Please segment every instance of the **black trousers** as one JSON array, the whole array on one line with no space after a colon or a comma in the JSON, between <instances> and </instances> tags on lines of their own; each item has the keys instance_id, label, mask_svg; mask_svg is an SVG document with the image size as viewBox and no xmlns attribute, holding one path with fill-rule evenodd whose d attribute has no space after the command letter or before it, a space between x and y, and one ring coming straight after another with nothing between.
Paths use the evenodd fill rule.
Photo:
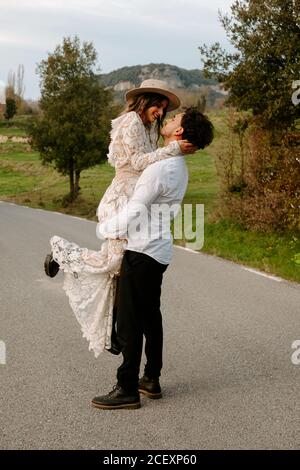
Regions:
<instances>
[{"instance_id":1,"label":"black trousers","mask_svg":"<svg viewBox=\"0 0 300 470\"><path fill-rule=\"evenodd\" d=\"M122 348L123 362L117 372L117 380L119 385L127 391L137 391L143 344L143 336L145 336L145 348L146 362L144 374L153 379L160 376L162 365L163 335L162 319L160 307L161 286L164 272L168 266L162 264L145 254L126 250L122 262L119 280L117 306L117 338Z\"/></svg>"}]
</instances>

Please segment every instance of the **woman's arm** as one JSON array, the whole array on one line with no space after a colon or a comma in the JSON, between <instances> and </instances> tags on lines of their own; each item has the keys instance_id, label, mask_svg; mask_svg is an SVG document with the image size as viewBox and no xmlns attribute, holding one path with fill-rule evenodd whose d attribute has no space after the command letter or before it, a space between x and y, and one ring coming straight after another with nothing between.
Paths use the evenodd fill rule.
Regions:
<instances>
[{"instance_id":1,"label":"woman's arm","mask_svg":"<svg viewBox=\"0 0 300 470\"><path fill-rule=\"evenodd\" d=\"M182 150L179 142L175 141L166 146L147 153L144 144L144 134L143 123L136 113L128 113L127 119L121 124L122 128L120 130L115 136L116 144L119 139L119 152L114 151L115 149L115 145L110 145L110 151L108 158L111 164L116 168L120 168L126 164L130 164L136 171L142 171L151 164L160 160L177 156L182 155Z\"/></svg>"}]
</instances>

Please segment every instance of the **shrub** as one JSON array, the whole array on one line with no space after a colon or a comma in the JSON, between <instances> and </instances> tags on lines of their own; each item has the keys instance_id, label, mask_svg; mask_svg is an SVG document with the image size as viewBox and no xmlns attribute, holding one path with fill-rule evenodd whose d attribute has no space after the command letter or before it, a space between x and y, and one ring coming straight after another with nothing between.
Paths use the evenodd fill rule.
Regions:
<instances>
[{"instance_id":1,"label":"shrub","mask_svg":"<svg viewBox=\"0 0 300 470\"><path fill-rule=\"evenodd\" d=\"M245 114L238 113L234 110L230 110L228 119L229 135L225 145L220 149L216 160L218 172L221 179L224 205L222 209L222 214L233 218L246 228L264 231L281 230L300 230L300 134L285 132L277 135L263 127L258 118L249 119Z\"/></svg>"}]
</instances>

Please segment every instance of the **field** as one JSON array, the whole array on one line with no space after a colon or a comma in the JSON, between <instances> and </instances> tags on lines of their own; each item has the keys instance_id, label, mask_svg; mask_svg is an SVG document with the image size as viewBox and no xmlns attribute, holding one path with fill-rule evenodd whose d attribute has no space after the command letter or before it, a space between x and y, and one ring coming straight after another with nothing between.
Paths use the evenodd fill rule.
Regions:
<instances>
[{"instance_id":1,"label":"field","mask_svg":"<svg viewBox=\"0 0 300 470\"><path fill-rule=\"evenodd\" d=\"M202 252L212 254L283 277L283 278L300 282L300 266L293 261L295 254L300 251L299 242L299 234L295 233L280 234L276 233L268 234L245 230L240 226L229 220L219 220L216 210L222 202L219 193L219 183L214 163L214 144L207 151L201 151L194 155L186 158L189 171L189 186L183 203L205 204L205 240ZM9 140L0 144L0 200L12 201L17 203L48 210L53 210L96 220L95 213L98 203L114 175L114 169L106 163L94 167L82 173L80 184L81 194L75 204L64 207L63 198L68 192L68 178L59 174L52 168L41 165L38 153L33 151L27 143L18 143ZM24 137L26 134L22 126L23 118L18 118L12 122L10 127L0 125L0 135L11 137ZM224 121L222 112L213 114L212 118L216 128L216 139L223 139L225 135ZM175 241L184 246L184 239Z\"/></svg>"}]
</instances>

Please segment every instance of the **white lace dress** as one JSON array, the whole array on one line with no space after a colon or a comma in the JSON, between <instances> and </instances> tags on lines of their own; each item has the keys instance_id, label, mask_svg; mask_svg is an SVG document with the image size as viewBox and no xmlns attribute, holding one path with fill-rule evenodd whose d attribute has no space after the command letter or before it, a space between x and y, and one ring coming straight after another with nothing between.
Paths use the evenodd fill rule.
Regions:
<instances>
[{"instance_id":1,"label":"white lace dress","mask_svg":"<svg viewBox=\"0 0 300 470\"><path fill-rule=\"evenodd\" d=\"M119 273L123 254L127 244L127 240L106 239L99 247L99 251L90 250L57 236L53 236L50 241L53 257L59 264L61 269L64 273L63 287L69 299L70 305L81 327L82 334L89 342L89 350L93 351L96 357L105 349L109 349L111 345L112 315L116 284L116 277ZM157 133L153 125L148 131L137 113L130 112L117 118L112 121L111 140L108 156L108 161L116 170L116 175L107 189L97 209L97 216L100 223L115 215L127 202L133 193L135 185L140 174L146 167L154 162L180 154L180 145L175 141L165 147L157 148Z\"/></svg>"}]
</instances>

